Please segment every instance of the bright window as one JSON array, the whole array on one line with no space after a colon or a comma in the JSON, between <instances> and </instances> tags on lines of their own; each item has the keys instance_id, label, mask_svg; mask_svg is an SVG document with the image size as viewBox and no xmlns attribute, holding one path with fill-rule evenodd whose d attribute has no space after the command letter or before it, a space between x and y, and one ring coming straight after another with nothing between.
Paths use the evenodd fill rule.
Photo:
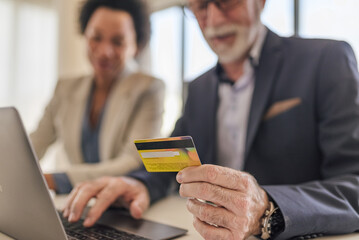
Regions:
<instances>
[{"instance_id":1,"label":"bright window","mask_svg":"<svg viewBox=\"0 0 359 240\"><path fill-rule=\"evenodd\" d=\"M0 37L0 101L1 105L6 105L9 103L8 99L10 94L9 89L10 91L12 85L10 81L11 77L13 72L11 68L12 56L10 49L12 48L13 37L12 31L12 27L9 23L14 17L14 2L11 0L2 0L0 3L0 26L2 37Z\"/></svg>"},{"instance_id":2,"label":"bright window","mask_svg":"<svg viewBox=\"0 0 359 240\"><path fill-rule=\"evenodd\" d=\"M278 34L282 36L290 36L294 34L294 22L293 11L294 9L293 0L266 0L266 4L261 17L263 23L272 30Z\"/></svg>"},{"instance_id":3,"label":"bright window","mask_svg":"<svg viewBox=\"0 0 359 240\"><path fill-rule=\"evenodd\" d=\"M217 57L210 48L204 38L202 34L198 24L195 18L187 17L185 19L186 28L185 37L186 35L185 42L185 46L184 77L185 81L190 81L211 68L216 64L218 58Z\"/></svg>"},{"instance_id":4,"label":"bright window","mask_svg":"<svg viewBox=\"0 0 359 240\"><path fill-rule=\"evenodd\" d=\"M350 43L356 53L357 58L359 55L359 17L358 13L359 5L359 0L300 0L300 22L299 24L300 28L299 32L301 36L313 38L327 38L340 40L344 40Z\"/></svg>"},{"instance_id":5,"label":"bright window","mask_svg":"<svg viewBox=\"0 0 359 240\"><path fill-rule=\"evenodd\" d=\"M52 94L57 76L57 14L50 4L44 4L45 0L38 4L32 3L35 1L15 0L0 0L0 28L2 32L2 36L0 39L0 90L1 95L0 100L0 106L7 106L11 105L17 107L24 121L26 128L30 131L34 129L42 113L45 106Z\"/></svg>"},{"instance_id":6,"label":"bright window","mask_svg":"<svg viewBox=\"0 0 359 240\"><path fill-rule=\"evenodd\" d=\"M170 134L173 129L175 121L177 120L180 115L182 104L182 90L181 67L181 32L178 30L181 29L181 22L182 10L178 7L172 7L152 14L151 19L152 30L151 47L151 55L152 73L164 81L166 85L165 112L163 121L162 134L165 136Z\"/></svg>"}]
</instances>

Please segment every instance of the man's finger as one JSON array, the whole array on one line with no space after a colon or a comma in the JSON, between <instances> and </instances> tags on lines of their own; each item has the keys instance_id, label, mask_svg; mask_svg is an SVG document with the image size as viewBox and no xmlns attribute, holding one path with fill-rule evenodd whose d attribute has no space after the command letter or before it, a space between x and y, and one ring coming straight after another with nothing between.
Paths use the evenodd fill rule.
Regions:
<instances>
[{"instance_id":1,"label":"man's finger","mask_svg":"<svg viewBox=\"0 0 359 240\"><path fill-rule=\"evenodd\" d=\"M193 223L193 225L196 230L204 239L209 240L231 240L233 239L233 235L232 234L229 230L225 228L217 227L213 226L201 221L201 220L195 217Z\"/></svg>"},{"instance_id":2,"label":"man's finger","mask_svg":"<svg viewBox=\"0 0 359 240\"><path fill-rule=\"evenodd\" d=\"M241 210L247 210L250 203L247 196L243 193L208 183L202 182L194 182L196 183L181 184L179 192L182 197L202 199L203 200L211 202L219 206L221 206L236 214L242 214Z\"/></svg>"},{"instance_id":3,"label":"man's finger","mask_svg":"<svg viewBox=\"0 0 359 240\"><path fill-rule=\"evenodd\" d=\"M211 224L215 226L223 227L229 229L238 229L241 225L242 224L241 219L231 212L224 208L219 207L215 207L209 204L203 203L195 199L189 199L187 202L187 208L192 214L203 222L205 222Z\"/></svg>"},{"instance_id":4,"label":"man's finger","mask_svg":"<svg viewBox=\"0 0 359 240\"><path fill-rule=\"evenodd\" d=\"M202 182L206 182L226 188L236 190L242 191L246 191L250 185L251 177L249 174L232 169L215 165L203 165L196 167L188 167L184 169L177 174L177 180L179 183Z\"/></svg>"}]
</instances>

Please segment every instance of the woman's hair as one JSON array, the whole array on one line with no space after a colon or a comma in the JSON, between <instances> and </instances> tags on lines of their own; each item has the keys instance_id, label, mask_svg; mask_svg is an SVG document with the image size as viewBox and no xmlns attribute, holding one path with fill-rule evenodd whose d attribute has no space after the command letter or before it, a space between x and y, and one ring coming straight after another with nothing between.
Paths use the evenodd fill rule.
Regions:
<instances>
[{"instance_id":1,"label":"woman's hair","mask_svg":"<svg viewBox=\"0 0 359 240\"><path fill-rule=\"evenodd\" d=\"M96 10L101 7L109 8L110 9L123 11L128 13L132 18L134 23L134 27L136 32L136 42L139 50L141 50L147 43L150 37L150 26L149 15L147 7L143 0L86 0L83 4L81 9L79 18L80 28L82 34L85 32L87 25L91 17Z\"/></svg>"}]
</instances>

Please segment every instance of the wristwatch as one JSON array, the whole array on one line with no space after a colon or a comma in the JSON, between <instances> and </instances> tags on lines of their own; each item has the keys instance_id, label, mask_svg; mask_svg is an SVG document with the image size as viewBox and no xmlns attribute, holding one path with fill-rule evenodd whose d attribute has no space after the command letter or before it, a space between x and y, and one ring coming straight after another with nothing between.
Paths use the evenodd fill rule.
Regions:
<instances>
[{"instance_id":1,"label":"wristwatch","mask_svg":"<svg viewBox=\"0 0 359 240\"><path fill-rule=\"evenodd\" d=\"M261 235L257 237L264 240L270 239L273 239L280 233L284 230L284 219L282 214L280 210L276 204L270 200L269 205L269 209L266 210L263 217L262 216L261 225Z\"/></svg>"}]
</instances>

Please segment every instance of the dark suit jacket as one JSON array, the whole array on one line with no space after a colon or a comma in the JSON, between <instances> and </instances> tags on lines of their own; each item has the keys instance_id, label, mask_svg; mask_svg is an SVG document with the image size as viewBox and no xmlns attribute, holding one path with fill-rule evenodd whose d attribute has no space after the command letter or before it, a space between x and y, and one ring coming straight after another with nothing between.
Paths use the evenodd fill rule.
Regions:
<instances>
[{"instance_id":1,"label":"dark suit jacket","mask_svg":"<svg viewBox=\"0 0 359 240\"><path fill-rule=\"evenodd\" d=\"M355 57L351 48L347 43L328 40L308 40L296 38L282 38L268 30L258 66L255 70L255 85L248 123L244 170L253 175L278 205L284 215L285 223L285 231L276 239L288 239L292 237L314 234L341 234L359 230L359 122L358 89L359 76ZM202 163L216 164L216 112L218 104L218 79L214 68L198 78L190 84L188 97L183 116L177 122L172 136L191 135L195 142ZM159 173L151 174L144 171L131 174L144 182L148 187L153 201L165 195L173 174ZM273 107L277 102L277 106L287 101L296 103L289 107Z\"/></svg>"}]
</instances>

